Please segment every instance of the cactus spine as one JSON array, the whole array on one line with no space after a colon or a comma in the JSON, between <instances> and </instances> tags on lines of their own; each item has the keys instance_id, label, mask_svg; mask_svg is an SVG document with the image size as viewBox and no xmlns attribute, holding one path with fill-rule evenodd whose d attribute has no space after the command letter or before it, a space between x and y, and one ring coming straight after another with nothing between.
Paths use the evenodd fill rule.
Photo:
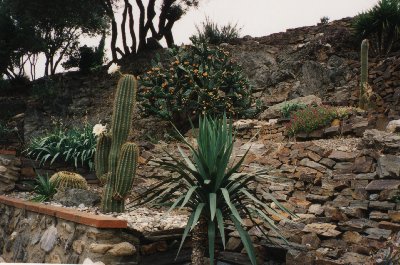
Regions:
<instances>
[{"instance_id":1,"label":"cactus spine","mask_svg":"<svg viewBox=\"0 0 400 265\"><path fill-rule=\"evenodd\" d=\"M137 146L133 143L127 142L131 127L136 96L137 86L137 82L134 76L130 75L125 75L119 80L114 101L111 129L111 135L102 134L98 140L96 151L95 160L96 176L105 184L102 202L102 212L124 212L125 203L125 196L130 192L135 174L137 159L139 154Z\"/></svg>"},{"instance_id":2,"label":"cactus spine","mask_svg":"<svg viewBox=\"0 0 400 265\"><path fill-rule=\"evenodd\" d=\"M363 109L368 105L368 99L366 93L367 88L368 84L368 53L369 43L367 39L362 40L361 49L361 73L360 86L360 90L359 107Z\"/></svg>"}]
</instances>

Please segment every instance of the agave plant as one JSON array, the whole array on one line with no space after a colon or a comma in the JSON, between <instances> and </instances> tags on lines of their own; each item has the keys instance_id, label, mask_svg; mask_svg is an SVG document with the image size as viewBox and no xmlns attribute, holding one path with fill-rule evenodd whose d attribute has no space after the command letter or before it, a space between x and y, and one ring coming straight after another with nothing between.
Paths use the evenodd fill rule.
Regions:
<instances>
[{"instance_id":1,"label":"agave plant","mask_svg":"<svg viewBox=\"0 0 400 265\"><path fill-rule=\"evenodd\" d=\"M214 119L207 117L200 118L196 147L191 144L178 132L179 137L182 142L190 151L192 155L187 155L185 151L178 146L182 159L177 159L167 153L173 159L169 162L161 162L162 167L179 174L173 174L150 188L143 194L134 199L131 205L137 206L145 203L160 204L172 203L167 213L178 207L187 207L191 213L184 231L178 253L181 249L185 240L190 232L192 232L192 264L203 264L205 249L208 241L210 264L214 264L215 241L218 232L225 249L225 229L227 222L232 222L240 236L246 251L252 264L256 264L255 252L249 235L242 225L245 218L253 222L266 236L264 227L260 227L260 223L280 234L270 215L282 216L277 211L269 206L273 202L285 213L293 215L269 194L264 192L261 197L255 190L250 188L260 174L266 172L259 172L252 174L238 173L247 153L235 163L230 163L234 141L232 131L232 122L228 123L225 114L222 119Z\"/></svg>"},{"instance_id":2,"label":"agave plant","mask_svg":"<svg viewBox=\"0 0 400 265\"><path fill-rule=\"evenodd\" d=\"M35 180L36 184L34 187L34 190L33 190L36 195L33 197L32 201L39 202L49 201L54 195L57 191L57 182L51 182L48 177L43 176L39 174Z\"/></svg>"}]
</instances>

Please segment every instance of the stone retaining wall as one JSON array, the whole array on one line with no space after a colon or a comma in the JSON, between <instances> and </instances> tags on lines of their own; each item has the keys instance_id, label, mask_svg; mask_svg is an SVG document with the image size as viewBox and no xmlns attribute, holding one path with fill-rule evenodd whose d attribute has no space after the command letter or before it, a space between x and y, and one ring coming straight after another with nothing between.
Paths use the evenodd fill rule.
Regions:
<instances>
[{"instance_id":1,"label":"stone retaining wall","mask_svg":"<svg viewBox=\"0 0 400 265\"><path fill-rule=\"evenodd\" d=\"M127 225L126 221L108 217L95 216L74 210L18 200L0 196L0 255L6 262L55 263L81 263L87 258L96 261L101 261L107 264L136 264L138 254L136 250L139 241L137 236L125 229Z\"/></svg>"},{"instance_id":2,"label":"stone retaining wall","mask_svg":"<svg viewBox=\"0 0 400 265\"><path fill-rule=\"evenodd\" d=\"M371 149L366 149L359 139L357 142L345 141L339 145L329 146L318 141L312 142L287 143L266 162L270 166L279 170L281 177L272 182L260 180L257 189L266 191L271 193L288 208L295 212L300 218L296 224L284 221L280 217L276 217L289 241L295 244L301 244L303 248L289 250L286 259L287 264L331 264L374 264L374 254L388 247L388 242L392 239L400 240L400 159L399 152L390 154ZM277 236L271 232L271 236Z\"/></svg>"}]
</instances>

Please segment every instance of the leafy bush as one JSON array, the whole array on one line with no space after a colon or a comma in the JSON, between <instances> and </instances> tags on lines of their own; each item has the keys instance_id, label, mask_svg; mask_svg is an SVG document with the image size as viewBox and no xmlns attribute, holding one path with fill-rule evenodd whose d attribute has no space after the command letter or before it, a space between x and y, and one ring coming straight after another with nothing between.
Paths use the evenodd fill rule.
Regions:
<instances>
[{"instance_id":1,"label":"leafy bush","mask_svg":"<svg viewBox=\"0 0 400 265\"><path fill-rule=\"evenodd\" d=\"M384 55L390 52L398 44L400 31L400 0L380 0L374 7L367 11L359 14L355 19L354 26L356 33L360 39L368 38L370 41L372 50L376 54Z\"/></svg>"},{"instance_id":2,"label":"leafy bush","mask_svg":"<svg viewBox=\"0 0 400 265\"><path fill-rule=\"evenodd\" d=\"M222 43L229 43L238 38L239 38L241 29L235 24L230 23L224 26L220 27L217 23L213 22L207 16L206 21L202 22L201 28L198 26L196 26L197 34L190 37L190 40L194 43L200 42L213 44L214 45L218 45Z\"/></svg>"},{"instance_id":3,"label":"leafy bush","mask_svg":"<svg viewBox=\"0 0 400 265\"><path fill-rule=\"evenodd\" d=\"M324 16L320 18L320 23L323 25L325 25L329 23L330 18L326 16Z\"/></svg>"},{"instance_id":4,"label":"leafy bush","mask_svg":"<svg viewBox=\"0 0 400 265\"><path fill-rule=\"evenodd\" d=\"M289 135L294 135L301 132L308 133L325 126L331 123L334 119L338 118L338 113L336 108L327 106L308 106L305 108L292 113L290 121L287 125L287 130Z\"/></svg>"},{"instance_id":5,"label":"leafy bush","mask_svg":"<svg viewBox=\"0 0 400 265\"><path fill-rule=\"evenodd\" d=\"M285 103L281 110L282 116L284 118L290 118L290 117L293 111L294 112L303 109L307 107L307 105L300 103Z\"/></svg>"},{"instance_id":6,"label":"leafy bush","mask_svg":"<svg viewBox=\"0 0 400 265\"><path fill-rule=\"evenodd\" d=\"M92 48L94 47L89 47L85 45L79 48L79 50L72 54L67 61L62 64L65 69L69 69L75 67L79 67L80 71L84 73L88 73L92 71L97 69L103 65L105 52L104 53L105 41L105 36L103 36L100 42L98 47Z\"/></svg>"},{"instance_id":7,"label":"leafy bush","mask_svg":"<svg viewBox=\"0 0 400 265\"><path fill-rule=\"evenodd\" d=\"M32 200L38 202L50 201L57 191L55 182L50 182L49 178L44 176L38 175L36 179L35 180L36 184L34 187L34 193L36 194Z\"/></svg>"},{"instance_id":8,"label":"leafy bush","mask_svg":"<svg viewBox=\"0 0 400 265\"><path fill-rule=\"evenodd\" d=\"M60 88L57 86L55 81L50 78L52 77L44 77L39 80L37 80L33 83L32 87L31 94L34 99L39 100L41 101L43 105L53 106L56 99L60 92Z\"/></svg>"},{"instance_id":9,"label":"leafy bush","mask_svg":"<svg viewBox=\"0 0 400 265\"><path fill-rule=\"evenodd\" d=\"M244 173L237 174L248 152L235 163L230 163L234 143L232 133L232 124L227 122L225 115L222 119L213 119L206 117L199 120L199 129L196 148L188 142L178 133L182 142L191 152L190 156L178 146L178 149L182 157L182 161L174 158L169 162L159 162L164 168L176 173L164 178L161 182L156 184L132 201L137 206L149 201L164 205L169 202L171 206L168 212L177 207L187 207L191 213L182 237L180 250L189 232L193 230L193 252L192 257L205 254L196 252L207 245L207 238L198 235L198 231L208 231L208 240L210 259L210 264L214 264L214 247L217 228L225 247L225 236L224 227L229 223L233 224L237 230L252 264L256 264L255 252L250 237L242 225L242 218L248 218L268 238L265 232L266 227L279 235L279 229L271 218L271 215L281 216L280 211L293 216L293 214L283 207L271 194L264 192L260 194L254 189L250 188L256 182L256 177L266 177L266 172ZM270 208L271 201L276 203L277 208ZM253 222L258 219L262 222Z\"/></svg>"},{"instance_id":10,"label":"leafy bush","mask_svg":"<svg viewBox=\"0 0 400 265\"><path fill-rule=\"evenodd\" d=\"M96 137L92 132L92 126L87 124L82 128L74 128L67 130L59 126L53 131L43 136L32 139L26 151L27 155L33 159L39 161L41 165L47 162L51 164L57 161L60 162L65 162L76 167L81 166L88 167L91 171L93 168L93 160L96 144Z\"/></svg>"},{"instance_id":11,"label":"leafy bush","mask_svg":"<svg viewBox=\"0 0 400 265\"><path fill-rule=\"evenodd\" d=\"M220 48L212 48L204 43L197 43L192 46L184 46L170 50L170 63L164 66L158 57L157 62L153 62L153 67L142 76L140 77L142 86L139 92L139 100L142 101L141 107L145 114L157 116L165 120L170 121L179 126L189 117L193 121L201 114L209 114L220 116L225 112L229 115L236 116L251 116L256 110L251 108L252 100L249 82L242 72L242 68L231 59L229 53Z\"/></svg>"}]
</instances>

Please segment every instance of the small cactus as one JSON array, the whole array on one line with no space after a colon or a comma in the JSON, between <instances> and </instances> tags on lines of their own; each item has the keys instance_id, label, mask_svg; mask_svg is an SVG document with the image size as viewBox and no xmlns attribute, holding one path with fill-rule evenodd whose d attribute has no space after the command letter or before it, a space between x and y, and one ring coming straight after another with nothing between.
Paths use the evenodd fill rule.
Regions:
<instances>
[{"instance_id":1,"label":"small cactus","mask_svg":"<svg viewBox=\"0 0 400 265\"><path fill-rule=\"evenodd\" d=\"M76 173L65 171L61 171L52 175L49 181L55 185L57 189L62 190L75 188L80 189L85 189L85 191L88 187L86 179L80 175Z\"/></svg>"},{"instance_id":2,"label":"small cactus","mask_svg":"<svg viewBox=\"0 0 400 265\"><path fill-rule=\"evenodd\" d=\"M137 85L137 81L135 77L131 75L125 75L119 80L113 106L113 112L110 135L106 134L100 135L97 145L95 157L95 162L96 174L102 184L105 184L104 192L102 200L102 212L120 212L124 211L125 198L131 189L135 174L137 161L139 153L137 146L133 143L127 142L131 127L133 116L133 112L136 99Z\"/></svg>"},{"instance_id":3,"label":"small cactus","mask_svg":"<svg viewBox=\"0 0 400 265\"><path fill-rule=\"evenodd\" d=\"M365 109L368 105L368 97L366 93L366 92L368 85L368 56L369 42L366 38L362 41L361 48L361 68L360 89L359 106L361 109Z\"/></svg>"}]
</instances>

